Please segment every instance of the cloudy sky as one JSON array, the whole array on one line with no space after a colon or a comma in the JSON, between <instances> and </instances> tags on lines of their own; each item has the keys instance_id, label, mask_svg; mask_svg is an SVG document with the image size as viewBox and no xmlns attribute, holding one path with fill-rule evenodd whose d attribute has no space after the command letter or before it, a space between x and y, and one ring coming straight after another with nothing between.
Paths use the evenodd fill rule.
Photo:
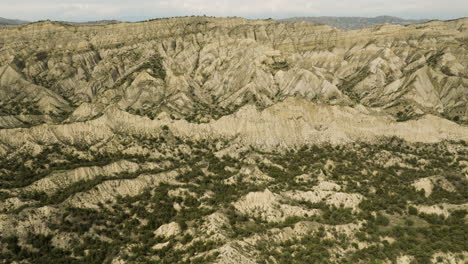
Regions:
<instances>
[{"instance_id":1,"label":"cloudy sky","mask_svg":"<svg viewBox=\"0 0 468 264\"><path fill-rule=\"evenodd\" d=\"M427 18L450 19L468 16L468 0L125 0L0 0L0 17L23 19L32 21L45 19L75 21L85 21L107 19L115 19L131 21L143 20L149 18L194 15L225 16L238 16L250 18L283 18L295 16L367 16L390 15L406 18Z\"/></svg>"}]
</instances>

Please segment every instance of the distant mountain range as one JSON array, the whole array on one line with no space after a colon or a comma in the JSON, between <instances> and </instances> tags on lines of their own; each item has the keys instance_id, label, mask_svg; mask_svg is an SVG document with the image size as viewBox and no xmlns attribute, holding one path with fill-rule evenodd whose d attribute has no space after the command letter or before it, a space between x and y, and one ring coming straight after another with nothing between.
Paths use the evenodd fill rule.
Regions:
<instances>
[{"instance_id":1,"label":"distant mountain range","mask_svg":"<svg viewBox=\"0 0 468 264\"><path fill-rule=\"evenodd\" d=\"M345 17L323 16L318 17L295 17L283 19L279 19L279 21L286 22L300 22L304 21L306 22L324 24L335 27L339 29L348 30L358 29L386 23L405 25L423 23L431 20L429 19L405 19L397 17L389 16L365 17ZM99 25L120 23L122 21L114 20L99 20L101 21L78 22L72 22L62 21L65 23L75 25ZM27 21L15 19L9 19L0 17L0 25L17 25L31 23L30 21Z\"/></svg>"},{"instance_id":2,"label":"distant mountain range","mask_svg":"<svg viewBox=\"0 0 468 264\"><path fill-rule=\"evenodd\" d=\"M388 16L366 17L342 17L323 16L319 17L296 17L284 19L280 19L280 21L291 22L302 22L302 21L329 25L341 29L346 30L350 30L363 28L386 23L403 25L423 23L431 20L429 19L421 19L417 20L409 19L404 19L396 17Z\"/></svg>"},{"instance_id":3,"label":"distant mountain range","mask_svg":"<svg viewBox=\"0 0 468 264\"><path fill-rule=\"evenodd\" d=\"M14 19L9 19L0 17L0 25L13 25L26 24L31 22L27 21L26 21Z\"/></svg>"},{"instance_id":4,"label":"distant mountain range","mask_svg":"<svg viewBox=\"0 0 468 264\"><path fill-rule=\"evenodd\" d=\"M121 23L121 21L117 20L98 20L100 21L96 21L78 22L72 22L64 21L62 22L68 24L73 25L101 25L114 24Z\"/></svg>"},{"instance_id":5,"label":"distant mountain range","mask_svg":"<svg viewBox=\"0 0 468 264\"><path fill-rule=\"evenodd\" d=\"M120 21L116 20L101 20L97 21L78 22L74 22L62 21L64 23L72 25L102 25L120 23ZM15 19L9 19L0 17L0 26L3 25L18 25L31 23L31 21L26 21Z\"/></svg>"}]
</instances>

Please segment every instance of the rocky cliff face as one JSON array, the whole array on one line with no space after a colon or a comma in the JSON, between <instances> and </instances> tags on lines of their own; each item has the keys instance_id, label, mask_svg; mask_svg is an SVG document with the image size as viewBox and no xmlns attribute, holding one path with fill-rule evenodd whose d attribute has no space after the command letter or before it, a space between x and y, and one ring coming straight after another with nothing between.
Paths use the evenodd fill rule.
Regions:
<instances>
[{"instance_id":1,"label":"rocky cliff face","mask_svg":"<svg viewBox=\"0 0 468 264\"><path fill-rule=\"evenodd\" d=\"M438 261L461 264L467 253L463 233L466 225L468 152L467 104L468 96L468 19L405 26L385 25L354 31L341 31L324 25L224 18L191 17L144 22L101 25L73 25L54 22L44 22L0 29L0 263L147 263L368 263L375 260L400 263Z\"/></svg>"},{"instance_id":2,"label":"rocky cliff face","mask_svg":"<svg viewBox=\"0 0 468 264\"><path fill-rule=\"evenodd\" d=\"M433 22L410 26L386 25L350 32L340 31L327 26L304 23L280 23L272 21L253 21L241 19L217 19L197 17L159 20L141 23L125 23L102 26L74 26L51 22L44 22L18 27L1 29L0 78L2 113L1 126L5 128L17 127L44 122L60 121L76 109L76 115L83 115L82 103L90 103L86 107L94 109L88 118L92 118L106 106L117 105L124 111L153 117L163 112L192 121L203 121L229 114L248 103L263 107L269 106L289 96L301 97L313 102L337 105L362 105L381 109L401 119L408 119L429 113L460 121L466 121L467 71L466 43L468 22L464 19L448 22Z\"/></svg>"}]
</instances>

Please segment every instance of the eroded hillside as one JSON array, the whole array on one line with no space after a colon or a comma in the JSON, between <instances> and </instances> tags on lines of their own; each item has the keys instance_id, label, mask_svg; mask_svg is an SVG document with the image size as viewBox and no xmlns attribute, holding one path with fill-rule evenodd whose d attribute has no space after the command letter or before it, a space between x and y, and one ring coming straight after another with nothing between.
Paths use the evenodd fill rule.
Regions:
<instances>
[{"instance_id":1,"label":"eroded hillside","mask_svg":"<svg viewBox=\"0 0 468 264\"><path fill-rule=\"evenodd\" d=\"M357 142L340 145L305 145L299 149L284 152L264 151L251 147L244 147L221 140L184 140L174 135L164 126L159 133L151 135L114 135L111 145L123 149L116 153L111 148L53 143L37 155L21 155L2 164L1 225L2 258L8 263L21 260L25 263L348 263L368 263L374 260L423 263L440 262L461 264L466 257L466 175L468 168L468 147L466 142L422 143L409 143L397 138L382 139L373 143Z\"/></svg>"},{"instance_id":2,"label":"eroded hillside","mask_svg":"<svg viewBox=\"0 0 468 264\"><path fill-rule=\"evenodd\" d=\"M69 116L71 121L92 119L110 105L117 105L122 110L153 118L163 111L176 117L201 122L229 114L248 103L263 107L269 106L289 96L301 97L313 102L341 105L361 105L377 108L391 114L400 120L416 118L426 113L443 116L461 123L467 120L467 53L468 19L462 19L449 22L433 22L410 26L386 25L355 31L340 31L327 26L304 23L281 23L273 21L255 21L236 18L220 19L195 17L191 18L165 19L141 23L125 23L101 26L75 26L53 22L43 22L11 28L0 28L0 91L1 115L0 126L4 128L23 127L37 124L63 122Z\"/></svg>"},{"instance_id":3,"label":"eroded hillside","mask_svg":"<svg viewBox=\"0 0 468 264\"><path fill-rule=\"evenodd\" d=\"M135 23L81 26L47 22L0 29L0 263L414 263L464 263L468 257L467 237L468 131L467 123L468 67L467 49L468 19L406 26L386 25L355 31L342 31L321 25L226 18L191 17Z\"/></svg>"}]
</instances>

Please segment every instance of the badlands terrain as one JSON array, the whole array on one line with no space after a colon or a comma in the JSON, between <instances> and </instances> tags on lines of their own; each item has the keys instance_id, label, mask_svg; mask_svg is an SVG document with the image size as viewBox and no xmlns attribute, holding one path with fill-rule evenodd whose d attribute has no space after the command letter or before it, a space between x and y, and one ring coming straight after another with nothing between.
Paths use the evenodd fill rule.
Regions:
<instances>
[{"instance_id":1,"label":"badlands terrain","mask_svg":"<svg viewBox=\"0 0 468 264\"><path fill-rule=\"evenodd\" d=\"M185 17L132 23L76 25L48 21L0 28L0 263L379 263L465 263L468 259L468 216L468 19L437 21L405 26L385 24L358 30L343 31L326 25L231 18Z\"/></svg>"}]
</instances>

